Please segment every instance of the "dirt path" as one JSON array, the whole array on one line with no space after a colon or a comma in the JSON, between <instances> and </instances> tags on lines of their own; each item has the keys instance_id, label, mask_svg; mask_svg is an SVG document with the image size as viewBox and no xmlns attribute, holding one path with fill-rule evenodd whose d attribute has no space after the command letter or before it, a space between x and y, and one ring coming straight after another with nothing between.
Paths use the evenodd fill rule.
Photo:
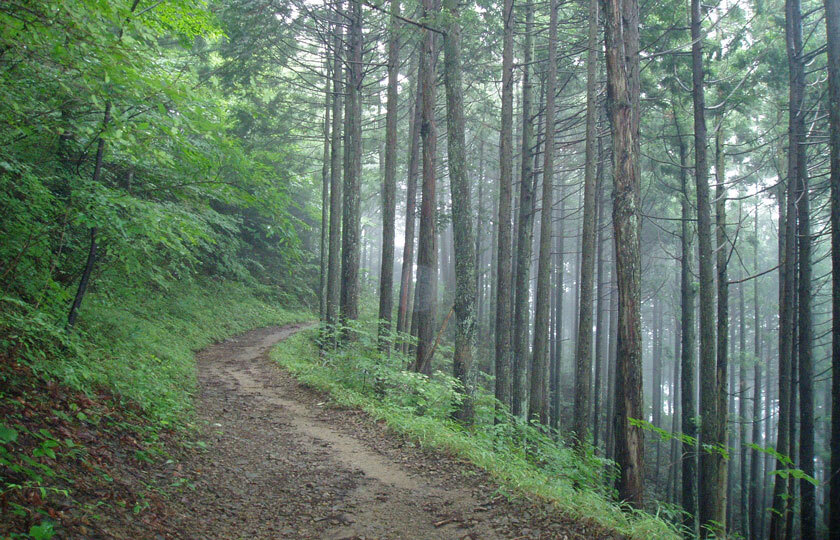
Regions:
<instances>
[{"instance_id":1,"label":"dirt path","mask_svg":"<svg viewBox=\"0 0 840 540\"><path fill-rule=\"evenodd\" d=\"M360 413L325 407L325 397L302 386L267 358L270 347L308 325L290 325L253 331L209 348L198 354L200 393L197 404L200 418L207 422L208 451L199 453L185 465L184 475L193 482L174 503L166 528L174 537L232 539L239 538L426 539L562 538L587 536L585 529L539 517L494 495L495 487L472 468L450 457L423 452L390 435Z\"/></svg>"}]
</instances>

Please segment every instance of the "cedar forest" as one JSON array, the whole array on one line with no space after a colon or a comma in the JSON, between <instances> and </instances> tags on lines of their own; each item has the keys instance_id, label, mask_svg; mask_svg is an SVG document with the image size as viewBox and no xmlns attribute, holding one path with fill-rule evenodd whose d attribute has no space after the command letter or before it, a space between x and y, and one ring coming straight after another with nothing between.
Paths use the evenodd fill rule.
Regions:
<instances>
[{"instance_id":1,"label":"cedar forest","mask_svg":"<svg viewBox=\"0 0 840 540\"><path fill-rule=\"evenodd\" d=\"M131 416L137 440L193 440L198 383L193 351L252 328L318 319L283 368L307 383L384 419L398 432L472 461L513 497L550 500L558 513L631 538L840 538L840 0L680 1L592 0L10 0L0 7L0 410L0 537L82 536L67 518L79 504L64 466L87 455L72 436L63 439L25 407L58 394L97 396ZM73 412L66 425L92 428L87 415Z\"/></svg>"}]
</instances>

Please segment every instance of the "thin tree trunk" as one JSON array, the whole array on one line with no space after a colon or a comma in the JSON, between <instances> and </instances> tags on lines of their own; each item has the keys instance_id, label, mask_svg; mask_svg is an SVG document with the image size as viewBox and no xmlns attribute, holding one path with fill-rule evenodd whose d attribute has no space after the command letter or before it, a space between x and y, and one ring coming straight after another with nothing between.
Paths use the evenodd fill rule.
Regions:
<instances>
[{"instance_id":1,"label":"thin tree trunk","mask_svg":"<svg viewBox=\"0 0 840 540\"><path fill-rule=\"evenodd\" d=\"M563 351L563 332L564 322L563 311L565 287L564 283L565 265L565 256L564 252L565 246L565 193L561 183L558 187L558 197L559 201L557 230L556 234L557 272L555 288L555 339L556 343L555 354L551 359L550 374L550 392L551 396L550 411L550 420L551 428L556 431L560 428L561 392L560 386Z\"/></svg>"},{"instance_id":2,"label":"thin tree trunk","mask_svg":"<svg viewBox=\"0 0 840 540\"><path fill-rule=\"evenodd\" d=\"M385 149L383 189L382 195L383 235L380 271L378 344L381 351L390 352L390 339L393 303L393 278L395 231L397 135L398 97L400 10L400 0L391 0L389 25L388 60Z\"/></svg>"},{"instance_id":3,"label":"thin tree trunk","mask_svg":"<svg viewBox=\"0 0 840 540\"><path fill-rule=\"evenodd\" d=\"M756 445L763 445L764 441L760 441L762 430L762 406L761 397L762 375L761 330L759 314L759 299L758 278L754 278L753 282L754 308L754 368L752 426L752 443ZM749 515L749 539L758 540L760 536L763 502L760 473L761 454L756 448L751 451L750 474ZM754 230L754 272L758 272L758 246L759 242L758 229L758 199L756 199L756 210Z\"/></svg>"},{"instance_id":4,"label":"thin tree trunk","mask_svg":"<svg viewBox=\"0 0 840 540\"><path fill-rule=\"evenodd\" d=\"M445 19L449 22L444 40L444 80L446 92L447 112L448 159L454 241L455 269L455 296L454 309L457 319L457 324L453 362L454 377L463 385L464 395L455 416L463 423L470 424L474 421L473 397L476 375L473 362L476 324L475 311L476 284L475 277L475 239L473 235L470 196L470 187L466 168L461 61L461 41L458 11L458 0L444 0Z\"/></svg>"},{"instance_id":5,"label":"thin tree trunk","mask_svg":"<svg viewBox=\"0 0 840 540\"><path fill-rule=\"evenodd\" d=\"M604 219L606 208L606 201L604 195L605 189L603 183L601 159L602 153L602 146L600 136L598 142L597 174L599 189L597 211L598 216L597 223L597 274L598 278L596 308L595 361L595 375L593 391L593 447L597 450L599 442L599 429L601 412L602 376L605 367L604 348L604 339L607 334L604 327L604 305L608 281L606 277L606 267L604 263L605 226Z\"/></svg>"},{"instance_id":6,"label":"thin tree trunk","mask_svg":"<svg viewBox=\"0 0 840 540\"><path fill-rule=\"evenodd\" d=\"M791 151L795 151L797 155L798 253L799 274L798 293L798 348L800 423L800 432L799 465L802 471L811 477L815 476L814 461L815 454L814 441L814 392L813 383L814 371L812 353L813 342L811 281L812 275L809 185L805 147L806 137L801 97L804 92L805 80L801 28L801 16L797 13L793 23L799 22L799 28L794 32L796 48L796 82L800 99L798 109L791 109L796 115L798 137ZM815 487L808 479L802 478L799 483L800 495L800 517L801 529L799 537L803 540L814 540L816 536L816 494ZM791 0L798 4L800 0Z\"/></svg>"},{"instance_id":7,"label":"thin tree trunk","mask_svg":"<svg viewBox=\"0 0 840 540\"><path fill-rule=\"evenodd\" d=\"M618 295L614 266L610 283L609 323L608 352L608 378L606 436L606 457L613 460L615 456L615 422L612 420L615 412L615 387L617 347L617 299ZM615 253L614 246L611 253Z\"/></svg>"},{"instance_id":8,"label":"thin tree trunk","mask_svg":"<svg viewBox=\"0 0 840 540\"><path fill-rule=\"evenodd\" d=\"M581 244L581 263L579 277L579 314L575 361L574 444L578 450L582 449L587 440L591 416L592 327L593 323L593 298L595 263L597 195L599 190L596 172L596 121L598 113L596 99L598 16L598 0L589 0L589 14L587 67L585 155L583 220Z\"/></svg>"},{"instance_id":9,"label":"thin tree trunk","mask_svg":"<svg viewBox=\"0 0 840 540\"><path fill-rule=\"evenodd\" d=\"M512 72L513 64L513 0L504 0L503 9L504 42L503 47L501 120L500 139L500 169L499 184L497 270L495 332L495 362L496 368L495 397L502 405L510 405L510 323L511 305L510 301L511 289L511 224L512 164L512 112L513 84Z\"/></svg>"},{"instance_id":10,"label":"thin tree trunk","mask_svg":"<svg viewBox=\"0 0 840 540\"><path fill-rule=\"evenodd\" d=\"M640 180L639 162L639 9L637 0L606 0L605 19L605 36L608 91L613 130L613 149L615 156L613 219L618 291L618 338L617 347L615 431L616 461L620 469L617 485L619 498L637 508L643 507L644 483L644 441L641 427L632 425L630 420L642 418L642 338L641 325Z\"/></svg>"},{"instance_id":11,"label":"thin tree trunk","mask_svg":"<svg viewBox=\"0 0 840 540\"><path fill-rule=\"evenodd\" d=\"M359 318L359 287L361 203L362 134L361 127L362 49L362 0L351 0L352 12L350 20L350 38L349 85L347 93L349 119L346 118L347 131L345 141L346 151L343 195L341 284L340 303L340 317L343 324ZM344 338L354 339L354 333L346 332Z\"/></svg>"},{"instance_id":12,"label":"thin tree trunk","mask_svg":"<svg viewBox=\"0 0 840 540\"><path fill-rule=\"evenodd\" d=\"M729 394L728 383L729 325L728 258L731 247L728 241L725 228L726 220L726 197L723 134L723 127L719 125L715 135L716 166L715 164L716 178L715 204L716 210L716 260L718 300L717 305L717 326L716 330L717 344L715 377L716 415L711 418L713 425L709 427L712 439L704 439L703 444L710 443L727 448L728 430L727 432L728 410L727 401ZM722 518L714 520L721 523L720 530L728 530L726 509L728 504L728 461L718 452L713 452L709 456L714 462L717 479L717 492L721 499L715 502L716 510ZM704 416L703 421L707 421L710 417Z\"/></svg>"},{"instance_id":13,"label":"thin tree trunk","mask_svg":"<svg viewBox=\"0 0 840 540\"><path fill-rule=\"evenodd\" d=\"M343 93L342 83L343 71L342 59L343 27L336 24L333 46L332 95L332 117L330 171L329 247L328 262L327 293L326 315L327 331L330 335L330 341L335 344L339 305L340 283L340 260L342 203L342 169L343 155L341 142L343 119L342 111ZM339 2L335 9L341 13L343 2Z\"/></svg>"},{"instance_id":14,"label":"thin tree trunk","mask_svg":"<svg viewBox=\"0 0 840 540\"><path fill-rule=\"evenodd\" d=\"M686 143L679 129L679 123L675 112L674 118L679 148L680 166L680 179L682 188L681 207L681 276L680 280L681 302L681 314L680 318L682 339L680 360L682 376L681 381L681 417L682 432L688 437L682 445L681 467L682 471L682 507L685 513L684 525L694 534L697 529L697 449L696 438L698 429L695 380L696 376L696 342L695 305L696 287L694 282L692 256L694 251L690 223L692 216L688 185L688 151Z\"/></svg>"},{"instance_id":15,"label":"thin tree trunk","mask_svg":"<svg viewBox=\"0 0 840 540\"><path fill-rule=\"evenodd\" d=\"M525 19L522 90L522 130L519 214L517 237L517 254L515 276L513 347L512 399L511 411L513 415L520 416L525 412L524 407L526 396L526 381L529 362L529 353L528 332L530 324L530 274L534 210L533 173L532 148L534 139L531 112L532 84L530 78L533 45L532 40L534 10L532 0L525 0Z\"/></svg>"},{"instance_id":16,"label":"thin tree trunk","mask_svg":"<svg viewBox=\"0 0 840 540\"><path fill-rule=\"evenodd\" d=\"M715 422L721 413L718 409L714 310L715 310L711 213L708 179L707 144L704 85L702 17L700 0L691 0L691 17L693 100L695 152L695 178L697 195L699 263L700 327L700 408L702 419L700 423L702 444L713 446L719 442L716 438ZM700 457L698 512L701 538L706 538L725 531L725 496L721 495L720 454L702 450Z\"/></svg>"},{"instance_id":17,"label":"thin tree trunk","mask_svg":"<svg viewBox=\"0 0 840 540\"><path fill-rule=\"evenodd\" d=\"M738 420L739 443L738 448L740 461L739 466L740 477L739 496L739 513L741 524L740 532L746 538L748 534L748 480L747 457L747 391L746 320L744 290L746 284L742 283L738 286L739 298L739 372L738 399L739 403Z\"/></svg>"},{"instance_id":18,"label":"thin tree trunk","mask_svg":"<svg viewBox=\"0 0 840 540\"><path fill-rule=\"evenodd\" d=\"M829 537L833 540L840 540L840 459L840 0L824 0L825 9L828 61L827 60L829 95L830 149L831 247L832 275L832 319L831 326L832 344L831 429L830 486L828 507L829 521Z\"/></svg>"},{"instance_id":19,"label":"thin tree trunk","mask_svg":"<svg viewBox=\"0 0 840 540\"><path fill-rule=\"evenodd\" d=\"M550 281L551 275L551 249L553 194L555 112L556 77L557 19L557 0L550 0L550 15L548 45L548 69L545 87L546 98L542 202L541 210L539 252L533 354L534 355L529 408L529 418L538 421L546 427L550 422L548 398L549 336Z\"/></svg>"},{"instance_id":20,"label":"thin tree trunk","mask_svg":"<svg viewBox=\"0 0 840 540\"><path fill-rule=\"evenodd\" d=\"M90 242L88 254L85 266L83 270L74 300L69 311L66 326L67 330L72 330L76 322L81 305L89 284L91 274L97 258L97 238L98 228L95 226L89 229ZM97 149L92 180L94 185L99 183L102 169L105 146L105 139L100 135L97 144ZM106 103L102 125L103 132L107 129L111 118L111 101ZM132 9L134 11L135 3Z\"/></svg>"},{"instance_id":21,"label":"thin tree trunk","mask_svg":"<svg viewBox=\"0 0 840 540\"><path fill-rule=\"evenodd\" d=\"M325 88L323 133L324 137L322 167L322 183L320 247L320 277L318 293L319 299L319 316L322 323L326 322L327 300L328 261L329 224L330 162L330 134L331 92L331 68L329 57L325 63Z\"/></svg>"},{"instance_id":22,"label":"thin tree trunk","mask_svg":"<svg viewBox=\"0 0 840 540\"><path fill-rule=\"evenodd\" d=\"M663 309L661 300L657 294L653 300L654 321L652 349L653 347L652 384L652 424L658 428L662 427L661 413L662 409L662 345L663 323ZM655 437L655 444L656 452L653 484L657 483L660 468L661 448L661 437Z\"/></svg>"},{"instance_id":23,"label":"thin tree trunk","mask_svg":"<svg viewBox=\"0 0 840 540\"><path fill-rule=\"evenodd\" d=\"M787 200L784 247L782 296L780 300L779 335L779 389L779 425L776 451L781 454L793 456L792 426L789 419L795 403L791 396L795 323L794 304L795 274L796 200L799 181L804 175L799 148L804 137L804 121L802 109L804 86L804 67L801 56L802 48L802 32L800 6L799 0L785 0L786 45L789 68L789 100ZM777 475L774 484L773 507L770 523L770 537L777 538L785 537L786 523L786 497L788 480ZM781 463L777 463L779 469L787 468Z\"/></svg>"},{"instance_id":24,"label":"thin tree trunk","mask_svg":"<svg viewBox=\"0 0 840 540\"><path fill-rule=\"evenodd\" d=\"M422 109L422 82L419 65L415 71L416 87L410 119L410 142L407 177L406 198L406 213L405 232L401 275L397 330L404 333L409 332L411 327L409 305L411 301L413 289L414 246L415 240L417 180L419 169L420 132ZM401 347L404 354L408 354L408 342ZM418 53L422 55L422 49L418 47Z\"/></svg>"},{"instance_id":25,"label":"thin tree trunk","mask_svg":"<svg viewBox=\"0 0 840 540\"><path fill-rule=\"evenodd\" d=\"M435 223L436 190L435 163L436 146L435 103L435 37L431 30L423 30L423 51L421 57L422 100L421 133L423 145L423 175L418 254L418 266L415 305L415 316L417 320L417 334L418 340L415 369L419 372L431 374L432 348L435 329L437 294L437 257ZM436 10L435 0L423 0L423 18L431 17Z\"/></svg>"}]
</instances>

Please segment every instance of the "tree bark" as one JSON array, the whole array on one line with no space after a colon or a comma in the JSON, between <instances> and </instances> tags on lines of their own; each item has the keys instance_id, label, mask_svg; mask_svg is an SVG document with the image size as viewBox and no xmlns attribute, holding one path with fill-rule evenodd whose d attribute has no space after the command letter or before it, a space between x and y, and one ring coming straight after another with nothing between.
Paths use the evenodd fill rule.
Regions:
<instances>
[{"instance_id":1,"label":"tree bark","mask_svg":"<svg viewBox=\"0 0 840 540\"><path fill-rule=\"evenodd\" d=\"M343 70L342 59L343 27L338 23L335 32L333 46L332 95L332 128L331 132L329 236L329 242L326 314L327 331L334 346L338 317L340 286L340 272L341 221L342 215L342 189L343 185L342 172L343 155L341 142L343 119L343 90L342 86ZM335 9L341 13L343 2L339 2Z\"/></svg>"},{"instance_id":2,"label":"tree bark","mask_svg":"<svg viewBox=\"0 0 840 540\"><path fill-rule=\"evenodd\" d=\"M695 154L695 179L697 196L699 264L700 328L700 378L701 444L713 446L721 442L717 439L715 425L719 416L717 394L718 384L716 367L715 310L711 213L708 179L707 144L704 85L702 17L700 0L691 0L692 71ZM722 488L720 470L722 455L716 452L705 450L700 453L698 512L701 538L705 538L725 533L725 497L721 492Z\"/></svg>"},{"instance_id":3,"label":"tree bark","mask_svg":"<svg viewBox=\"0 0 840 540\"><path fill-rule=\"evenodd\" d=\"M67 330L72 330L76 322L81 305L89 284L91 274L97 258L97 240L98 228L95 226L89 229L90 242L88 254L85 266L81 276L78 288L69 312L66 326ZM101 176L105 146L105 139L100 135L97 144L97 150L92 178L93 185L99 183ZM111 118L111 101L106 103L102 125L103 132L107 129ZM132 8L132 12L136 6L136 2Z\"/></svg>"},{"instance_id":4,"label":"tree bark","mask_svg":"<svg viewBox=\"0 0 840 540\"><path fill-rule=\"evenodd\" d=\"M500 139L500 157L498 223L497 270L495 332L495 362L496 368L495 397L502 405L510 405L510 323L511 305L510 301L511 289L511 223L512 165L512 112L513 84L512 72L513 62L513 0L503 0L503 23L504 27L503 50L501 118Z\"/></svg>"},{"instance_id":5,"label":"tree bark","mask_svg":"<svg viewBox=\"0 0 840 540\"><path fill-rule=\"evenodd\" d=\"M521 166L518 227L517 232L517 251L515 279L513 343L513 356L511 410L513 415L520 416L525 412L523 408L526 396L526 381L529 362L529 351L528 334L530 323L530 268L531 264L534 209L533 168L532 152L533 142L533 127L531 113L532 86L530 76L533 47L532 39L534 12L533 1L525 0L525 20L522 89L522 113Z\"/></svg>"},{"instance_id":6,"label":"tree bark","mask_svg":"<svg viewBox=\"0 0 840 540\"><path fill-rule=\"evenodd\" d=\"M753 345L754 355L753 407L752 416L752 444L763 445L764 441L761 440L762 428L762 399L761 395L762 377L761 329L759 314L759 301L758 278L754 278L753 282L754 308L754 341ZM751 540L758 540L760 536L763 500L760 474L761 454L757 449L753 449L751 453L748 533ZM754 273L758 272L758 245L759 241L758 230L758 199L756 199L754 238Z\"/></svg>"},{"instance_id":7,"label":"tree bark","mask_svg":"<svg viewBox=\"0 0 840 540\"><path fill-rule=\"evenodd\" d=\"M563 352L563 337L564 319L563 315L565 287L564 283L565 267L565 256L564 252L565 246L565 193L561 183L558 187L558 196L559 204L556 236L557 272L554 294L555 298L555 305L554 309L555 317L555 354L551 357L550 376L550 424L552 429L557 431L560 427L561 393L560 383Z\"/></svg>"},{"instance_id":8,"label":"tree bark","mask_svg":"<svg viewBox=\"0 0 840 540\"><path fill-rule=\"evenodd\" d=\"M830 155L831 243L832 279L832 320L831 324L832 346L831 350L832 360L831 450L830 465L831 469L828 507L829 521L829 537L833 540L840 540L840 459L840 0L824 0L825 10L828 60L827 64L829 93Z\"/></svg>"},{"instance_id":9,"label":"tree bark","mask_svg":"<svg viewBox=\"0 0 840 540\"><path fill-rule=\"evenodd\" d=\"M406 217L399 300L397 330L406 333L410 331L409 305L412 296L413 286L414 247L415 239L417 179L419 171L420 134L422 108L422 81L420 75L419 61L415 72L416 88L413 103L413 108L410 118L410 142L406 188ZM408 342L402 345L403 354L408 354ZM422 48L418 48L418 53L422 55Z\"/></svg>"},{"instance_id":10,"label":"tree bark","mask_svg":"<svg viewBox=\"0 0 840 540\"><path fill-rule=\"evenodd\" d=\"M423 177L418 252L418 266L415 305L415 316L418 322L417 329L416 371L431 374L432 348L435 329L437 294L437 257L435 224L436 188L435 164L436 150L435 97L435 40L433 31L423 29L423 51L421 57L422 100L421 133L423 145ZM435 0L423 0L423 19L431 17L437 10Z\"/></svg>"},{"instance_id":11,"label":"tree bark","mask_svg":"<svg viewBox=\"0 0 840 540\"><path fill-rule=\"evenodd\" d=\"M397 135L398 99L400 8L400 0L391 0L389 25L388 60L385 149L383 189L382 197L383 235L380 271L378 344L381 351L390 353L390 338L393 304L393 278L395 231Z\"/></svg>"},{"instance_id":12,"label":"tree bark","mask_svg":"<svg viewBox=\"0 0 840 540\"><path fill-rule=\"evenodd\" d=\"M475 238L473 234L470 189L466 166L461 61L461 43L458 0L444 0L445 18L448 22L446 35L444 39L444 80L446 92L447 111L448 159L454 241L455 271L455 296L454 309L457 319L453 364L454 376L463 384L464 396L456 412L456 418L467 425L474 421L473 397L476 375L473 362L476 324L475 313L476 284L475 271Z\"/></svg>"},{"instance_id":13,"label":"tree bark","mask_svg":"<svg viewBox=\"0 0 840 540\"><path fill-rule=\"evenodd\" d=\"M347 131L345 141L346 152L343 194L340 317L342 323L346 325L349 321L359 319L359 276L361 237L360 233L361 215L360 207L361 201L362 136L361 126L362 51L362 0L351 0L352 11L350 19L350 29L349 86L347 92L349 118L346 118ZM354 333L347 332L343 335L347 339L354 339Z\"/></svg>"},{"instance_id":14,"label":"tree bark","mask_svg":"<svg viewBox=\"0 0 840 540\"><path fill-rule=\"evenodd\" d=\"M555 110L556 79L557 19L557 0L550 0L550 15L548 45L548 68L545 88L546 98L542 201L540 223L539 253L533 350L533 363L529 409L530 419L539 421L543 426L548 426L550 421L548 400L549 336L550 283L551 275L551 250L553 195Z\"/></svg>"},{"instance_id":15,"label":"tree bark","mask_svg":"<svg viewBox=\"0 0 840 540\"><path fill-rule=\"evenodd\" d=\"M573 443L578 450L582 449L588 437L591 409L592 334L596 231L596 198L598 190L596 170L596 157L597 79L598 0L589 0L589 15L587 65L584 192L583 217L581 247L581 261L579 277L579 312L575 362L574 433Z\"/></svg>"},{"instance_id":16,"label":"tree bark","mask_svg":"<svg viewBox=\"0 0 840 540\"><path fill-rule=\"evenodd\" d=\"M696 440L698 429L695 379L696 375L696 337L695 306L696 286L694 282L692 256L694 252L690 222L692 218L692 205L689 198L688 179L688 151L686 143L680 131L675 110L674 119L679 147L680 167L680 180L682 188L681 207L681 275L680 280L681 302L681 332L682 336L680 361L682 374L680 397L681 395L682 432L689 438L682 445L681 467L682 471L682 507L685 513L684 525L694 534L697 529L697 447Z\"/></svg>"},{"instance_id":17,"label":"tree bark","mask_svg":"<svg viewBox=\"0 0 840 540\"><path fill-rule=\"evenodd\" d=\"M331 68L329 57L325 62L325 87L323 137L324 135L322 166L322 182L320 248L320 277L318 293L319 301L319 318L322 323L326 322L327 300L328 265L329 219L330 167L330 133L331 99Z\"/></svg>"},{"instance_id":18,"label":"tree bark","mask_svg":"<svg viewBox=\"0 0 840 540\"><path fill-rule=\"evenodd\" d=\"M641 427L632 425L630 420L643 418L642 383L641 280L640 229L639 113L639 9L637 0L606 0L605 34L608 96L610 103L613 132L613 148L615 159L613 214L614 240L616 248L616 269L618 288L618 336L617 347L615 431L616 461L620 469L617 485L619 498L637 509L643 506L644 482L644 441Z\"/></svg>"},{"instance_id":19,"label":"tree bark","mask_svg":"<svg viewBox=\"0 0 840 540\"><path fill-rule=\"evenodd\" d=\"M786 45L789 68L789 99L787 201L783 252L779 326L779 422L776 452L793 457L790 416L795 404L791 394L792 371L795 335L794 292L795 287L796 211L796 197L804 163L800 162L801 153L799 149L804 136L804 119L802 109L802 102L804 90L804 66L801 59L802 35L800 4L798 0L785 0ZM777 475L774 482L773 499L773 511L771 515L769 536L782 539L786 530L787 508L786 495L789 483L787 479ZM779 469L787 468L783 463L776 463Z\"/></svg>"},{"instance_id":20,"label":"tree bark","mask_svg":"<svg viewBox=\"0 0 840 540\"><path fill-rule=\"evenodd\" d=\"M607 240L605 236L605 222L606 201L604 196L605 188L603 184L602 165L602 146L600 136L598 142L598 152L596 176L599 187L598 193L597 246L597 273L598 279L595 317L596 321L595 348L595 376L593 388L593 447L597 450L599 443L599 431L602 403L601 398L603 373L605 369L604 347L607 334L604 327L604 304L606 297L606 290L608 286L606 267L604 263L604 245Z\"/></svg>"}]
</instances>

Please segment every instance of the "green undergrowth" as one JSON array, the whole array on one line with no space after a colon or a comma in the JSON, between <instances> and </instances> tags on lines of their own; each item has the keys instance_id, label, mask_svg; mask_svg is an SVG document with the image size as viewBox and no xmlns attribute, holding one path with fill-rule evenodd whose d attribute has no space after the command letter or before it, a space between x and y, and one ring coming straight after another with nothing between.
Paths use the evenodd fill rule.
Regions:
<instances>
[{"instance_id":1,"label":"green undergrowth","mask_svg":"<svg viewBox=\"0 0 840 540\"><path fill-rule=\"evenodd\" d=\"M67 333L61 315L3 298L0 316L0 538L92 537L104 525L117 537L129 537L122 527L144 513L162 514L173 488L187 482L176 465L182 451L204 444L195 440L192 397L196 388L195 350L252 328L308 320L313 317L303 309L296 311L279 307L271 291L256 286L205 278L156 286L112 288L120 293L95 292L86 297L78 327ZM149 519L143 538L163 536L156 519Z\"/></svg>"},{"instance_id":2,"label":"green undergrowth","mask_svg":"<svg viewBox=\"0 0 840 540\"><path fill-rule=\"evenodd\" d=\"M104 388L126 402L139 406L148 418L164 427L174 426L190 418L191 398L196 386L194 351L215 342L256 327L302 321L312 317L303 310L296 311L285 309L252 292L252 287L233 282L203 279L175 283L165 289L154 286L122 288L118 294L91 293L87 296L79 326L71 335L64 331L63 321L56 322L40 311L10 310L0 315L0 353L28 366L40 377L89 393L98 388Z\"/></svg>"},{"instance_id":3,"label":"green undergrowth","mask_svg":"<svg viewBox=\"0 0 840 540\"><path fill-rule=\"evenodd\" d=\"M614 493L607 487L615 473L614 464L591 454L580 457L564 444L537 429L504 413L494 421L496 410L494 397L480 390L476 399L476 425L467 430L452 419L451 415L460 398L458 381L438 370L430 378L404 369L408 359L396 353L386 358L376 352L375 337L359 327L359 339L354 345L320 356L316 345L317 330L301 332L278 344L272 352L272 358L288 370L303 383L329 393L338 405L361 409L377 420L383 420L391 430L425 447L441 450L468 460L488 472L508 495L542 499L551 503L561 512L573 519L586 520L613 531L638 539L680 538L673 527L657 516L623 507L614 501Z\"/></svg>"}]
</instances>

